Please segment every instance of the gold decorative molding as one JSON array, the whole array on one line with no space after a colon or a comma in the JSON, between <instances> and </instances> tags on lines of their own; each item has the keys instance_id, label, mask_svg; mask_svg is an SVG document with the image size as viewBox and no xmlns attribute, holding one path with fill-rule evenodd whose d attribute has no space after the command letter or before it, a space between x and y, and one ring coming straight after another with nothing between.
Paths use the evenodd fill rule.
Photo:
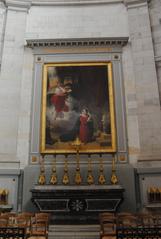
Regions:
<instances>
[{"instance_id":1,"label":"gold decorative molding","mask_svg":"<svg viewBox=\"0 0 161 239\"><path fill-rule=\"evenodd\" d=\"M41 157L40 155L40 173L38 179L38 184L40 185L44 185L46 183L45 170L44 161L44 157Z\"/></svg>"},{"instance_id":2,"label":"gold decorative molding","mask_svg":"<svg viewBox=\"0 0 161 239\"><path fill-rule=\"evenodd\" d=\"M99 173L98 183L102 185L106 183L106 179L104 173L104 171L103 160L101 156L100 160Z\"/></svg>"},{"instance_id":3,"label":"gold decorative molding","mask_svg":"<svg viewBox=\"0 0 161 239\"><path fill-rule=\"evenodd\" d=\"M116 173L115 161L115 157L113 157L112 162L112 172L111 179L111 183L114 185L118 183L118 179Z\"/></svg>"},{"instance_id":4,"label":"gold decorative molding","mask_svg":"<svg viewBox=\"0 0 161 239\"><path fill-rule=\"evenodd\" d=\"M94 184L94 178L92 172L92 164L90 156L88 159L88 171L87 178L87 182L89 185Z\"/></svg>"},{"instance_id":5,"label":"gold decorative molding","mask_svg":"<svg viewBox=\"0 0 161 239\"><path fill-rule=\"evenodd\" d=\"M82 178L80 170L80 160L79 151L82 144L78 137L76 139L72 144L76 150L76 169L75 178L75 182L78 186L79 185L82 183Z\"/></svg>"},{"instance_id":6,"label":"gold decorative molding","mask_svg":"<svg viewBox=\"0 0 161 239\"><path fill-rule=\"evenodd\" d=\"M58 179L57 181L56 165L56 159L54 159L53 164L52 170L52 174L50 179L50 183L54 185L57 184Z\"/></svg>"},{"instance_id":7,"label":"gold decorative molding","mask_svg":"<svg viewBox=\"0 0 161 239\"><path fill-rule=\"evenodd\" d=\"M126 161L126 159L125 155L120 155L119 157L119 161L124 162Z\"/></svg>"},{"instance_id":8,"label":"gold decorative molding","mask_svg":"<svg viewBox=\"0 0 161 239\"><path fill-rule=\"evenodd\" d=\"M31 159L32 163L36 163L38 160L37 156L32 156Z\"/></svg>"},{"instance_id":9,"label":"gold decorative molding","mask_svg":"<svg viewBox=\"0 0 161 239\"><path fill-rule=\"evenodd\" d=\"M64 167L64 173L62 181L63 184L65 185L69 184L70 181L68 171L68 165L67 158L65 158Z\"/></svg>"}]
</instances>

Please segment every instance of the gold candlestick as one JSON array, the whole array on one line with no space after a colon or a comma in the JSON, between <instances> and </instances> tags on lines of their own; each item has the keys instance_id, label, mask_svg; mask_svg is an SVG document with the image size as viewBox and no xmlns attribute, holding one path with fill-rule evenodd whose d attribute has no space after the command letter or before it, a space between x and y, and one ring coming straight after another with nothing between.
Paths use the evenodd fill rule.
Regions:
<instances>
[{"instance_id":1,"label":"gold candlestick","mask_svg":"<svg viewBox=\"0 0 161 239\"><path fill-rule=\"evenodd\" d=\"M111 179L111 183L114 185L118 183L118 179L116 175L115 161L115 157L113 157L112 162L112 172Z\"/></svg>"},{"instance_id":2,"label":"gold candlestick","mask_svg":"<svg viewBox=\"0 0 161 239\"><path fill-rule=\"evenodd\" d=\"M44 162L44 158L42 157L40 157L40 172L38 180L38 184L40 185L44 185L46 182L45 171Z\"/></svg>"},{"instance_id":3,"label":"gold candlestick","mask_svg":"<svg viewBox=\"0 0 161 239\"><path fill-rule=\"evenodd\" d=\"M78 137L77 137L73 144L71 144L75 147L76 151L76 163L77 167L76 165L75 181L76 184L79 185L82 183L82 179L80 171L80 163L79 152L81 144L81 142Z\"/></svg>"},{"instance_id":4,"label":"gold candlestick","mask_svg":"<svg viewBox=\"0 0 161 239\"><path fill-rule=\"evenodd\" d=\"M7 205L8 203L8 198L9 190L5 189L0 189L0 204L3 205Z\"/></svg>"},{"instance_id":5,"label":"gold candlestick","mask_svg":"<svg viewBox=\"0 0 161 239\"><path fill-rule=\"evenodd\" d=\"M87 182L89 185L94 184L94 178L92 172L91 158L89 156L88 163L88 171L87 178Z\"/></svg>"},{"instance_id":6,"label":"gold candlestick","mask_svg":"<svg viewBox=\"0 0 161 239\"><path fill-rule=\"evenodd\" d=\"M79 152L80 147L82 144L78 137L76 139L72 144L72 146L74 146L76 150L78 150Z\"/></svg>"},{"instance_id":7,"label":"gold candlestick","mask_svg":"<svg viewBox=\"0 0 161 239\"><path fill-rule=\"evenodd\" d=\"M98 181L99 183L100 184L102 185L106 183L105 175L104 174L103 161L102 156L100 159L99 175Z\"/></svg>"},{"instance_id":8,"label":"gold candlestick","mask_svg":"<svg viewBox=\"0 0 161 239\"><path fill-rule=\"evenodd\" d=\"M62 181L64 185L65 185L69 184L70 180L69 181L68 169L68 165L67 158L65 158L64 167L64 173Z\"/></svg>"},{"instance_id":9,"label":"gold candlestick","mask_svg":"<svg viewBox=\"0 0 161 239\"><path fill-rule=\"evenodd\" d=\"M52 173L50 180L50 184L54 184L53 185L57 184L57 179L56 166L56 157L53 162Z\"/></svg>"}]
</instances>

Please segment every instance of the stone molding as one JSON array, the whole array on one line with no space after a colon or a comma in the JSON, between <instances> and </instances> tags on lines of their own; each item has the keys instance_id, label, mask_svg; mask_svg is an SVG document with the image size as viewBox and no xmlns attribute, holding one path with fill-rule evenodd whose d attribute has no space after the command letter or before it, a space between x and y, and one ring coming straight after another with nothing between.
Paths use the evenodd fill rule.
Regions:
<instances>
[{"instance_id":1,"label":"stone molding","mask_svg":"<svg viewBox=\"0 0 161 239\"><path fill-rule=\"evenodd\" d=\"M86 47L96 47L113 46L117 46L122 47L127 44L128 40L128 37L121 37L119 38L102 38L96 39L98 38L86 39L26 39L27 44L26 46L30 48L41 47L53 47L57 48L64 47Z\"/></svg>"},{"instance_id":2,"label":"stone molding","mask_svg":"<svg viewBox=\"0 0 161 239\"><path fill-rule=\"evenodd\" d=\"M155 56L155 61L157 66L160 67L161 67L161 56Z\"/></svg>"},{"instance_id":3,"label":"stone molding","mask_svg":"<svg viewBox=\"0 0 161 239\"><path fill-rule=\"evenodd\" d=\"M124 4L125 4L127 8L135 8L146 5L148 4L149 0L124 0Z\"/></svg>"},{"instance_id":4,"label":"stone molding","mask_svg":"<svg viewBox=\"0 0 161 239\"><path fill-rule=\"evenodd\" d=\"M24 9L28 10L31 6L32 0L3 0L5 4L8 8L13 8L19 10Z\"/></svg>"},{"instance_id":5,"label":"stone molding","mask_svg":"<svg viewBox=\"0 0 161 239\"><path fill-rule=\"evenodd\" d=\"M122 0L32 0L32 5L36 5L40 6L41 5L45 6L60 5L83 5L98 4L119 3L124 1Z\"/></svg>"}]
</instances>

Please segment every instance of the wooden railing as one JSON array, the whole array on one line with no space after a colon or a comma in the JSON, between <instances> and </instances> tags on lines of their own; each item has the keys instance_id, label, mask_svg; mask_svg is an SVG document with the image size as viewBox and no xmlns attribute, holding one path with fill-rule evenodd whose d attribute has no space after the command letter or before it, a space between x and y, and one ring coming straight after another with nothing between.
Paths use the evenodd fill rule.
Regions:
<instances>
[{"instance_id":1,"label":"wooden railing","mask_svg":"<svg viewBox=\"0 0 161 239\"><path fill-rule=\"evenodd\" d=\"M116 228L116 238L118 239L122 239L126 238L131 239L155 239L153 238L157 239L161 238L161 228L159 227L153 227L155 228L149 227L131 227L124 228L120 227L122 228Z\"/></svg>"},{"instance_id":2,"label":"wooden railing","mask_svg":"<svg viewBox=\"0 0 161 239\"><path fill-rule=\"evenodd\" d=\"M1 213L0 216L0 239L6 238L11 239L18 238L23 239L28 238L34 236L48 238L49 213L37 213L33 214L28 212L16 213L8 212L10 213Z\"/></svg>"},{"instance_id":3,"label":"wooden railing","mask_svg":"<svg viewBox=\"0 0 161 239\"><path fill-rule=\"evenodd\" d=\"M8 239L6 238L13 239L17 238L20 239L25 239L25 228L13 227L0 227L0 238L3 239Z\"/></svg>"},{"instance_id":4,"label":"wooden railing","mask_svg":"<svg viewBox=\"0 0 161 239\"><path fill-rule=\"evenodd\" d=\"M152 214L138 213L134 214L130 213L121 213L115 214L107 212L108 213L103 213L99 215L100 223L100 239L105 239L110 237L120 239L125 239L123 238L129 239L145 239L161 239L161 214Z\"/></svg>"}]
</instances>

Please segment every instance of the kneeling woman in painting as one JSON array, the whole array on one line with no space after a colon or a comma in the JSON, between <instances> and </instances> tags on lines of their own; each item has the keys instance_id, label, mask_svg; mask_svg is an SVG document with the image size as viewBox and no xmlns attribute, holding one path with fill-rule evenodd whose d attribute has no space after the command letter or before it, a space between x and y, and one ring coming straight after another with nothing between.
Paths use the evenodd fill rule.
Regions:
<instances>
[{"instance_id":1,"label":"kneeling woman in painting","mask_svg":"<svg viewBox=\"0 0 161 239\"><path fill-rule=\"evenodd\" d=\"M82 113L80 115L80 121L79 136L79 140L80 138L81 142L86 143L90 141L91 141L93 133L93 129L91 133L91 127L89 127L89 126L92 121L90 114L88 110L89 109L84 108L82 111Z\"/></svg>"}]
</instances>

